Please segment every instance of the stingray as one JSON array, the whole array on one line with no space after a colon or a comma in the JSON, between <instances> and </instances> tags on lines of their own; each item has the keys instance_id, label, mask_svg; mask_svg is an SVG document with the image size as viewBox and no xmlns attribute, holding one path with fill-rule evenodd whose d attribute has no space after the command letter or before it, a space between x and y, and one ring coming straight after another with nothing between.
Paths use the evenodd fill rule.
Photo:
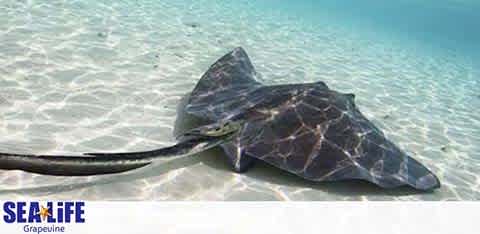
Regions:
<instances>
[{"instance_id":1,"label":"stingray","mask_svg":"<svg viewBox=\"0 0 480 234\"><path fill-rule=\"evenodd\" d=\"M355 103L355 95L332 90L323 82L295 84L265 85L257 80L257 74L246 52L241 48L237 48L216 61L201 78L191 93L185 106L185 112L200 119L205 123L179 136L179 143L173 146L150 151L125 153L88 153L78 156L21 155L0 153L0 169L19 170L49 175L78 176L106 174L123 172L150 165L156 158L190 155L217 146L221 147L235 172L247 172L259 159L275 167L311 181L367 180L383 188L392 188L407 185L419 190L432 190L440 187L440 181L431 171L407 154L385 137L384 133L365 117L359 110Z\"/></svg>"}]
</instances>

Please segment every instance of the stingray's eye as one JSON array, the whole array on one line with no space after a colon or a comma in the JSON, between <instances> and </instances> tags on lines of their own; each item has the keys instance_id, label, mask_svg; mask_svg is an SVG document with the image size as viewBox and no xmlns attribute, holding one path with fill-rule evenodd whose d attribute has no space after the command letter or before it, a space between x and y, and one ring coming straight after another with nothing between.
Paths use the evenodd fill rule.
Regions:
<instances>
[{"instance_id":1,"label":"stingray's eye","mask_svg":"<svg viewBox=\"0 0 480 234\"><path fill-rule=\"evenodd\" d=\"M222 128L219 127L215 128L215 131L220 131L221 129Z\"/></svg>"}]
</instances>

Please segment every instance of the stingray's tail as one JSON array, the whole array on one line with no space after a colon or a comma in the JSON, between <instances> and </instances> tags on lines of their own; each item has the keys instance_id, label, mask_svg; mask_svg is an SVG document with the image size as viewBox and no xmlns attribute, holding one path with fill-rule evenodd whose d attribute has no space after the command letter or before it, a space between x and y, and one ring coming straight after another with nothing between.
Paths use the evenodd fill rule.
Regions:
<instances>
[{"instance_id":1,"label":"stingray's tail","mask_svg":"<svg viewBox=\"0 0 480 234\"><path fill-rule=\"evenodd\" d=\"M65 176L83 176L118 173L123 172L143 167L150 164L157 158L185 156L190 155L215 146L223 142L225 137L191 137L173 146L150 151L125 153L88 153L83 156L58 156L36 155L28 155L0 153L0 169L7 170L21 170L33 173L48 175Z\"/></svg>"},{"instance_id":2,"label":"stingray's tail","mask_svg":"<svg viewBox=\"0 0 480 234\"><path fill-rule=\"evenodd\" d=\"M148 160L123 160L120 158L98 157L88 156L41 156L29 155L7 154L0 153L0 169L9 170L22 170L28 172L47 175L64 176L83 176L104 174L119 173L139 168L147 165L152 162Z\"/></svg>"},{"instance_id":3,"label":"stingray's tail","mask_svg":"<svg viewBox=\"0 0 480 234\"><path fill-rule=\"evenodd\" d=\"M190 149L201 142L197 141L187 141L173 146L151 151L124 153L88 153L83 156L59 156L10 154L0 153L0 169L9 170L22 170L28 172L47 175L66 176L84 176L106 174L119 173L143 167L150 164L155 158L176 156L188 154Z\"/></svg>"}]
</instances>

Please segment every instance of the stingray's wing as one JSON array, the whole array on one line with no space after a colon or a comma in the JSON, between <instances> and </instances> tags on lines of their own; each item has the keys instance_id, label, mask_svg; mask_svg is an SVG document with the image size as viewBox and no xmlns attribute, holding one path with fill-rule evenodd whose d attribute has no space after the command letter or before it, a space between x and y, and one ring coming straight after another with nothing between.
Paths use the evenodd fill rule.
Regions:
<instances>
[{"instance_id":1,"label":"stingray's wing","mask_svg":"<svg viewBox=\"0 0 480 234\"><path fill-rule=\"evenodd\" d=\"M190 95L186 108L186 112L201 118L207 119L213 121L224 118L239 112L245 108L248 101L248 94L262 85L255 80L256 74L255 70L246 52L241 48L237 48L227 54L214 63L202 77Z\"/></svg>"},{"instance_id":2,"label":"stingray's wing","mask_svg":"<svg viewBox=\"0 0 480 234\"><path fill-rule=\"evenodd\" d=\"M277 93L265 100L255 108L251 108L251 112L257 112L255 120L251 120L242 134L241 148L247 154L308 179L318 181L328 181L350 179L365 179L377 184L382 187L396 187L402 185L409 185L417 189L426 190L436 188L440 185L438 179L426 168L403 152L386 138L383 133L364 117L355 106L352 95L339 93L314 84L306 84L287 87L283 86L279 87L272 86L269 93ZM263 114L262 118L257 117Z\"/></svg>"},{"instance_id":3,"label":"stingray's wing","mask_svg":"<svg viewBox=\"0 0 480 234\"><path fill-rule=\"evenodd\" d=\"M222 144L221 147L225 153L234 171L238 172L240 173L245 172L253 166L256 160L256 158L250 156L245 153L244 149L241 144L240 137L235 137L237 138L232 139L232 141Z\"/></svg>"}]
</instances>

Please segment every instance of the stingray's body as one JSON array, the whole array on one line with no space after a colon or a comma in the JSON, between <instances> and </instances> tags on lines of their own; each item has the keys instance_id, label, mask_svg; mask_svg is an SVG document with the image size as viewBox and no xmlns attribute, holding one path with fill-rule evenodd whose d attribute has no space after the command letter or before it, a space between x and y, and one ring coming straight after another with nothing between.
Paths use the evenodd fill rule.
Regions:
<instances>
[{"instance_id":1,"label":"stingray's body","mask_svg":"<svg viewBox=\"0 0 480 234\"><path fill-rule=\"evenodd\" d=\"M353 94L344 94L331 90L322 82L313 83L266 86L255 80L256 73L244 49L238 48L216 61L200 80L192 93L186 106L186 112L210 122L224 122L241 120L244 124L233 139L221 145L235 170L240 172L245 171L258 159L309 180L318 181L333 181L349 179L364 179L386 188L408 185L421 190L429 190L441 186L435 175L417 161L407 155L385 137L383 133L362 115L355 105Z\"/></svg>"},{"instance_id":2,"label":"stingray's body","mask_svg":"<svg viewBox=\"0 0 480 234\"><path fill-rule=\"evenodd\" d=\"M191 94L185 108L186 112L211 123L194 129L183 135L177 145L153 151L126 153L92 153L74 157L68 156L43 156L10 154L0 153L0 169L19 170L49 175L78 176L117 173L135 169L148 165L157 158L192 154L219 145L223 148L235 171L243 172L249 169L256 160L261 160L306 179L316 181L333 181L351 179L361 179L370 181L384 188L389 188L406 185L422 190L431 190L440 187L439 179L426 168L403 152L385 137L382 132L363 116L354 104L354 94L344 94L331 90L322 82L313 83L266 86L255 80L256 73L244 49L238 48L214 63L200 80Z\"/></svg>"}]
</instances>

